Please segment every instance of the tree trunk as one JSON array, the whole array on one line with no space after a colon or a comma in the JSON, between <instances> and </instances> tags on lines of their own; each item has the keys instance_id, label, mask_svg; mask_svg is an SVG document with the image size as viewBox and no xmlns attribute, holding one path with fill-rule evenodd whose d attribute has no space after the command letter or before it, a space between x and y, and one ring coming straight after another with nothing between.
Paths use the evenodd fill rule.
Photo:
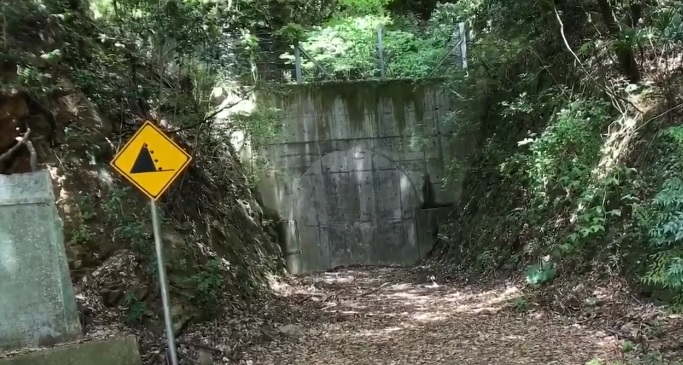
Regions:
<instances>
[{"instance_id":1,"label":"tree trunk","mask_svg":"<svg viewBox=\"0 0 683 365\"><path fill-rule=\"evenodd\" d=\"M634 83L641 80L641 74L633 50L630 46L621 46L615 50L623 74L630 82ZM612 36L618 36L621 30L619 25L616 20L613 12L608 0L597 0L603 20L605 23L609 33Z\"/></svg>"}]
</instances>

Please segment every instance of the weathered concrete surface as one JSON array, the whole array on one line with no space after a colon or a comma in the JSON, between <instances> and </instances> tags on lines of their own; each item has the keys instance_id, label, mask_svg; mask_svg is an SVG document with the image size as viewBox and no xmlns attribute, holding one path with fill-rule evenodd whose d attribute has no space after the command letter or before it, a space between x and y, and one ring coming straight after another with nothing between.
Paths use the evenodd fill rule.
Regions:
<instances>
[{"instance_id":1,"label":"weathered concrete surface","mask_svg":"<svg viewBox=\"0 0 683 365\"><path fill-rule=\"evenodd\" d=\"M420 247L421 256L427 255L432 250L438 234L438 227L447 222L447 219L452 209L443 207L445 208L415 209L416 224L418 228L418 235L417 240Z\"/></svg>"},{"instance_id":2,"label":"weathered concrete surface","mask_svg":"<svg viewBox=\"0 0 683 365\"><path fill-rule=\"evenodd\" d=\"M142 363L138 350L136 339L132 336L125 336L103 340L93 341L76 344L70 344L53 348L45 349L4 359L0 359L0 365L141 365Z\"/></svg>"},{"instance_id":3,"label":"weathered concrete surface","mask_svg":"<svg viewBox=\"0 0 683 365\"><path fill-rule=\"evenodd\" d=\"M269 146L268 155L273 169L261 179L259 189L267 209L276 211L286 226L284 249L290 272L306 272L353 264L412 264L427 254L434 242L420 242L419 237L431 237L427 234L418 234L420 227L416 224L415 209L420 207L423 200L421 187L424 173L429 173L437 203L455 203L460 195L460 186L456 185L443 189L441 182L447 162L468 150L467 139L454 144L449 124L442 121L450 114L448 96L434 85L392 80L385 82L340 82L312 85L287 85L277 94L259 95L259 101L279 108L284 116L283 141Z\"/></svg>"},{"instance_id":4,"label":"weathered concrete surface","mask_svg":"<svg viewBox=\"0 0 683 365\"><path fill-rule=\"evenodd\" d=\"M51 179L48 171L43 170L34 173L10 175L0 175L0 350L47 346L75 339L82 335L63 242L62 224L57 212Z\"/></svg>"}]
</instances>

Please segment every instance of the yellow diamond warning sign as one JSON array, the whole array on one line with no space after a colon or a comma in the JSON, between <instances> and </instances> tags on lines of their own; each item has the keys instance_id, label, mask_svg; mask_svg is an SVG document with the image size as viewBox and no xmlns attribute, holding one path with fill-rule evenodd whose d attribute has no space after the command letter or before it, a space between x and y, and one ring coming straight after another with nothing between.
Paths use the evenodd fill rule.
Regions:
<instances>
[{"instance_id":1,"label":"yellow diamond warning sign","mask_svg":"<svg viewBox=\"0 0 683 365\"><path fill-rule=\"evenodd\" d=\"M157 200L168 188L187 166L191 160L191 156L163 133L160 129L147 120L143 125L120 150L111 162L111 166L153 200Z\"/></svg>"}]
</instances>

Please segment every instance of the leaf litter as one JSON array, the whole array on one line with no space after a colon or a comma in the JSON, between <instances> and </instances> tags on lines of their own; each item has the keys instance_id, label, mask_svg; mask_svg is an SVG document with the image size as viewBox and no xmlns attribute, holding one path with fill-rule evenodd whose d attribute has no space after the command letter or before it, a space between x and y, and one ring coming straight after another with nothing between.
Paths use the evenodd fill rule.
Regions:
<instances>
[{"instance_id":1,"label":"leaf litter","mask_svg":"<svg viewBox=\"0 0 683 365\"><path fill-rule=\"evenodd\" d=\"M534 303L565 298L561 306L528 304L529 292L522 293L523 286L512 282L473 282L414 268L368 267L352 267L329 272L280 278L271 282L275 296L239 300L226 294L219 317L212 322L192 323L178 335L180 364L240 364L247 365L290 364L300 365L383 364L573 364L582 365L593 359L602 359L601 364L624 358L624 341L632 339L640 346L646 344L651 349L681 352L683 341L676 336L683 328L680 316L664 315L650 305L636 307L609 295L599 299L604 305L585 308L576 313L569 313L567 305L581 300L576 295L554 290L544 290ZM162 332L122 326L120 318L109 318L116 313L105 310L96 299L82 303L96 314L87 321L85 341L133 332L137 336L144 365L164 364L165 338ZM78 285L86 299L99 298L88 285ZM650 338L643 329L667 335ZM120 261L110 269L122 273Z\"/></svg>"},{"instance_id":2,"label":"leaf litter","mask_svg":"<svg viewBox=\"0 0 683 365\"><path fill-rule=\"evenodd\" d=\"M518 287L510 283L486 290L453 282L439 283L433 277L405 268L386 268L349 268L336 271L291 278L275 288L289 305L287 323L272 329L270 339L245 348L238 362L246 365L289 364L305 365L324 364L328 365L425 364L527 364L584 364L592 359L615 360L621 357L619 340L606 333L589 328L568 317L538 309L520 313L511 308L512 303L523 294Z\"/></svg>"}]
</instances>

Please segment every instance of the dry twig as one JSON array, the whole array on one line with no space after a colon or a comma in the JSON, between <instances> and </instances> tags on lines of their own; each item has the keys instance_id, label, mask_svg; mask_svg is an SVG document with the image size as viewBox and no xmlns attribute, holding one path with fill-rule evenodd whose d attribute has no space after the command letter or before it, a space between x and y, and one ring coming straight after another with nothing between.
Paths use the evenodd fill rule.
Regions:
<instances>
[{"instance_id":1,"label":"dry twig","mask_svg":"<svg viewBox=\"0 0 683 365\"><path fill-rule=\"evenodd\" d=\"M3 162L9 159L21 146L27 142L31 132L30 128L27 128L27 129L23 136L18 139L18 143L13 146L1 155L0 156L0 162Z\"/></svg>"}]
</instances>

